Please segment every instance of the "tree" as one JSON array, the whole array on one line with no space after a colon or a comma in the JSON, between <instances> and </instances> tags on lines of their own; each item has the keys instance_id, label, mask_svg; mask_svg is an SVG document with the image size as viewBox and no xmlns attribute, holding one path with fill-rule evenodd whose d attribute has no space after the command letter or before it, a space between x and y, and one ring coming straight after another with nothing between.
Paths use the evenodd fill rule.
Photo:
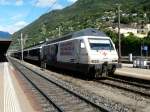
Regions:
<instances>
[{"instance_id":1,"label":"tree","mask_svg":"<svg viewBox=\"0 0 150 112\"><path fill-rule=\"evenodd\" d=\"M149 30L147 38L150 39L150 32Z\"/></svg>"},{"instance_id":2,"label":"tree","mask_svg":"<svg viewBox=\"0 0 150 112\"><path fill-rule=\"evenodd\" d=\"M106 30L105 33L112 39L114 43L117 43L118 39L118 34L112 31L108 30Z\"/></svg>"}]
</instances>

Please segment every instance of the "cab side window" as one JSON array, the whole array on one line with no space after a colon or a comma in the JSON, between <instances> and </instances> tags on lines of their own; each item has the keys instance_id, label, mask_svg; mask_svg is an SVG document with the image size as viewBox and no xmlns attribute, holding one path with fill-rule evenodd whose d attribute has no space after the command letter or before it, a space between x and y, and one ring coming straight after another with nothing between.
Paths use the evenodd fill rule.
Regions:
<instances>
[{"instance_id":1,"label":"cab side window","mask_svg":"<svg viewBox=\"0 0 150 112\"><path fill-rule=\"evenodd\" d=\"M85 44L83 40L80 40L80 48L83 49L85 48Z\"/></svg>"}]
</instances>

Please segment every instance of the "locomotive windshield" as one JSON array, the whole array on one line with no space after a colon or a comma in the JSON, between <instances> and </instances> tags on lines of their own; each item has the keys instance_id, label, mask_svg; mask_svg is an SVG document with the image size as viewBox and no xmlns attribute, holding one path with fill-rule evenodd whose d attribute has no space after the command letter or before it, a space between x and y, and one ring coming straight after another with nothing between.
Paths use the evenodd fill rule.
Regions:
<instances>
[{"instance_id":1,"label":"locomotive windshield","mask_svg":"<svg viewBox=\"0 0 150 112\"><path fill-rule=\"evenodd\" d=\"M91 50L114 50L114 48L110 40L108 39L89 39L89 43L91 48Z\"/></svg>"}]
</instances>

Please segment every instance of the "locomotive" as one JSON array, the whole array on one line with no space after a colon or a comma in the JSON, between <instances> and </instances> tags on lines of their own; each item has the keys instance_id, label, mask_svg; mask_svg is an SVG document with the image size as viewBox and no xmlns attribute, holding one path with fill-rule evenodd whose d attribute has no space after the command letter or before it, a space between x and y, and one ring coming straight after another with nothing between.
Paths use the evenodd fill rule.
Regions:
<instances>
[{"instance_id":1,"label":"locomotive","mask_svg":"<svg viewBox=\"0 0 150 112\"><path fill-rule=\"evenodd\" d=\"M45 63L47 65L65 69L76 71L83 73L86 77L90 78L101 77L106 76L115 72L116 68L121 66L118 63L118 55L114 44L110 37L106 36L106 34L96 29L91 28L87 28L76 32L71 33L61 37L50 40L40 45L36 46L26 49L24 49L24 59L33 60L41 63ZM21 54L19 50L18 52L14 53L13 54L14 57L19 58Z\"/></svg>"}]
</instances>

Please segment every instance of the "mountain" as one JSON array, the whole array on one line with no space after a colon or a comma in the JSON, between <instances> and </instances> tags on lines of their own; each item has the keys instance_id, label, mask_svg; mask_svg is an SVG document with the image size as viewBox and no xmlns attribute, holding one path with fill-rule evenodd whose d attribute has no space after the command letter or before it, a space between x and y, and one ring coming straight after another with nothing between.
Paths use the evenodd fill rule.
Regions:
<instances>
[{"instance_id":1,"label":"mountain","mask_svg":"<svg viewBox=\"0 0 150 112\"><path fill-rule=\"evenodd\" d=\"M14 40L18 40L17 39L15 39L20 37L20 33L23 32L25 37L26 35L31 40L27 42L26 46L30 46L34 43L38 43L39 41L44 40L47 38L51 38L59 36L58 35L58 28L62 29L61 30L61 35L63 35L72 31L75 31L89 27L91 27L98 28L102 30L108 24L109 26L109 22L104 22L102 18L107 17L105 18L109 19L108 17L112 16L116 17L117 16L116 12L117 8L117 4L120 4L121 12L127 15L131 15L128 19L128 23L132 21L136 22L139 21L143 20L144 16L143 18L144 13L147 13L147 20L150 20L150 0L79 0L72 5L65 8L61 10L54 10L41 16L41 17L29 25L17 32L13 34ZM132 17L132 14L136 14L135 13L139 16L135 17ZM13 43L17 44L16 45L18 44L17 41Z\"/></svg>"},{"instance_id":2,"label":"mountain","mask_svg":"<svg viewBox=\"0 0 150 112\"><path fill-rule=\"evenodd\" d=\"M1 31L0 32L0 38L7 39L9 39L11 36L11 34L7 32Z\"/></svg>"}]
</instances>

